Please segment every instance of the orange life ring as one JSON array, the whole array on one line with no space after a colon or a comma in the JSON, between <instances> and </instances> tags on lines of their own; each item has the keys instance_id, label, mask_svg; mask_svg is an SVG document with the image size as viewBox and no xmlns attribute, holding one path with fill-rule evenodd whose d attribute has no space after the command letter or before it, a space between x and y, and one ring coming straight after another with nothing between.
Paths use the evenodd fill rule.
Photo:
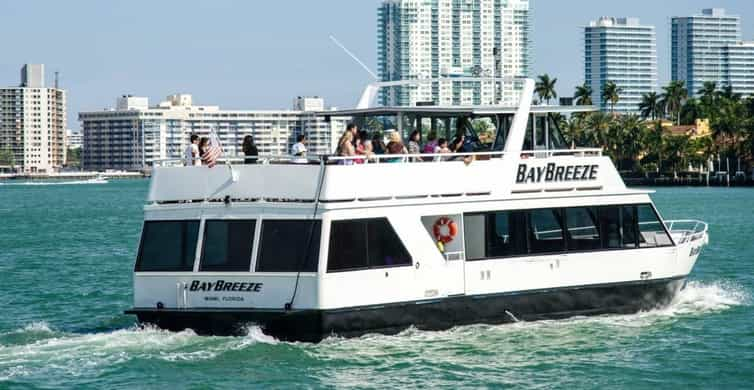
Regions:
<instances>
[{"instance_id":1,"label":"orange life ring","mask_svg":"<svg viewBox=\"0 0 754 390\"><path fill-rule=\"evenodd\" d=\"M458 232L458 228L456 223L451 219L447 217L443 216L436 220L433 226L433 233L436 239L444 244L448 244L454 239Z\"/></svg>"}]
</instances>

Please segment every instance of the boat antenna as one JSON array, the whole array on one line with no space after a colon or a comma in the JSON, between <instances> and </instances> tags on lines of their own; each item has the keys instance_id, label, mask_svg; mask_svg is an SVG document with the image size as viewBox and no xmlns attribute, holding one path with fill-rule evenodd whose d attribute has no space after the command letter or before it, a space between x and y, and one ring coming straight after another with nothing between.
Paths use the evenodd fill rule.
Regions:
<instances>
[{"instance_id":1,"label":"boat antenna","mask_svg":"<svg viewBox=\"0 0 754 390\"><path fill-rule=\"evenodd\" d=\"M367 72L377 81L380 81L380 78L363 62L355 55L350 51L342 44L332 35L330 35L329 38L348 55L356 62Z\"/></svg>"}]
</instances>

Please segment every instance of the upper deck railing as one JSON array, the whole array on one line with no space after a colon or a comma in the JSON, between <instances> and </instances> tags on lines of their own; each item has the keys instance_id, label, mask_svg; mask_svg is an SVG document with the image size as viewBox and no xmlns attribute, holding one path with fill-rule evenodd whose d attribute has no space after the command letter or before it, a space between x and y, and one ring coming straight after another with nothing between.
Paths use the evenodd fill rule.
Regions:
<instances>
[{"instance_id":1,"label":"upper deck railing","mask_svg":"<svg viewBox=\"0 0 754 390\"><path fill-rule=\"evenodd\" d=\"M497 158L502 158L506 153L502 151L486 151L484 152L440 153L399 154L364 154L349 156L319 155L311 156L273 155L263 155L254 157L246 156L232 156L220 158L217 165L260 164L280 164L303 165L336 164L349 165L359 163L415 163L430 162L487 160ZM575 149L525 150L520 152L520 157L524 159L535 158L548 158L557 156L594 157L602 156L602 148L577 148ZM157 167L176 166L184 166L185 159L173 158L153 161L153 166Z\"/></svg>"}]
</instances>

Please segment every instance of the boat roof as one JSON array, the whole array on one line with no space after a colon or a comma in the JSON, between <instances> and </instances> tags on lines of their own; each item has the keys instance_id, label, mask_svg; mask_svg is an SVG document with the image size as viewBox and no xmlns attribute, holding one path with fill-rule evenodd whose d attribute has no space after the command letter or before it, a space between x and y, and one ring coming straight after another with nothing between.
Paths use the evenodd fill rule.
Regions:
<instances>
[{"instance_id":1,"label":"boat roof","mask_svg":"<svg viewBox=\"0 0 754 390\"><path fill-rule=\"evenodd\" d=\"M468 106L423 106L393 106L362 108L338 110L323 111L316 113L319 115L329 117L393 115L401 113L436 115L436 116L479 115L502 114L514 114L519 107L509 106L494 106L490 105ZM530 108L530 113L555 113L568 114L580 112L590 112L598 110L595 106L589 105L573 106L537 105Z\"/></svg>"}]
</instances>

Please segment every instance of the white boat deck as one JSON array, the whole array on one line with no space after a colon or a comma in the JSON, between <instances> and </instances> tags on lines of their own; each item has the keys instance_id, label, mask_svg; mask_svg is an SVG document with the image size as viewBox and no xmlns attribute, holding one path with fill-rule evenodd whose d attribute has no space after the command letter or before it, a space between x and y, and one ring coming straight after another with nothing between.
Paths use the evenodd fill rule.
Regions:
<instances>
[{"instance_id":1,"label":"white boat deck","mask_svg":"<svg viewBox=\"0 0 754 390\"><path fill-rule=\"evenodd\" d=\"M147 200L153 204L220 201L310 203L319 200L322 204L358 201L396 201L431 198L440 199L475 198L484 197L497 199L522 197L547 197L568 195L583 195L587 191L592 195L596 192L608 194L635 192L627 189L608 158L602 155L598 148L522 152L517 158L507 158L503 152L430 155L376 155L366 161L363 157L327 157L305 160L293 157L262 158L255 164L243 164L242 159L230 159L214 167L174 166L179 161L165 161L155 167ZM531 175L522 180L521 172L524 168ZM562 175L555 174L558 167L563 167ZM435 161L436 157L454 161Z\"/></svg>"}]
</instances>

